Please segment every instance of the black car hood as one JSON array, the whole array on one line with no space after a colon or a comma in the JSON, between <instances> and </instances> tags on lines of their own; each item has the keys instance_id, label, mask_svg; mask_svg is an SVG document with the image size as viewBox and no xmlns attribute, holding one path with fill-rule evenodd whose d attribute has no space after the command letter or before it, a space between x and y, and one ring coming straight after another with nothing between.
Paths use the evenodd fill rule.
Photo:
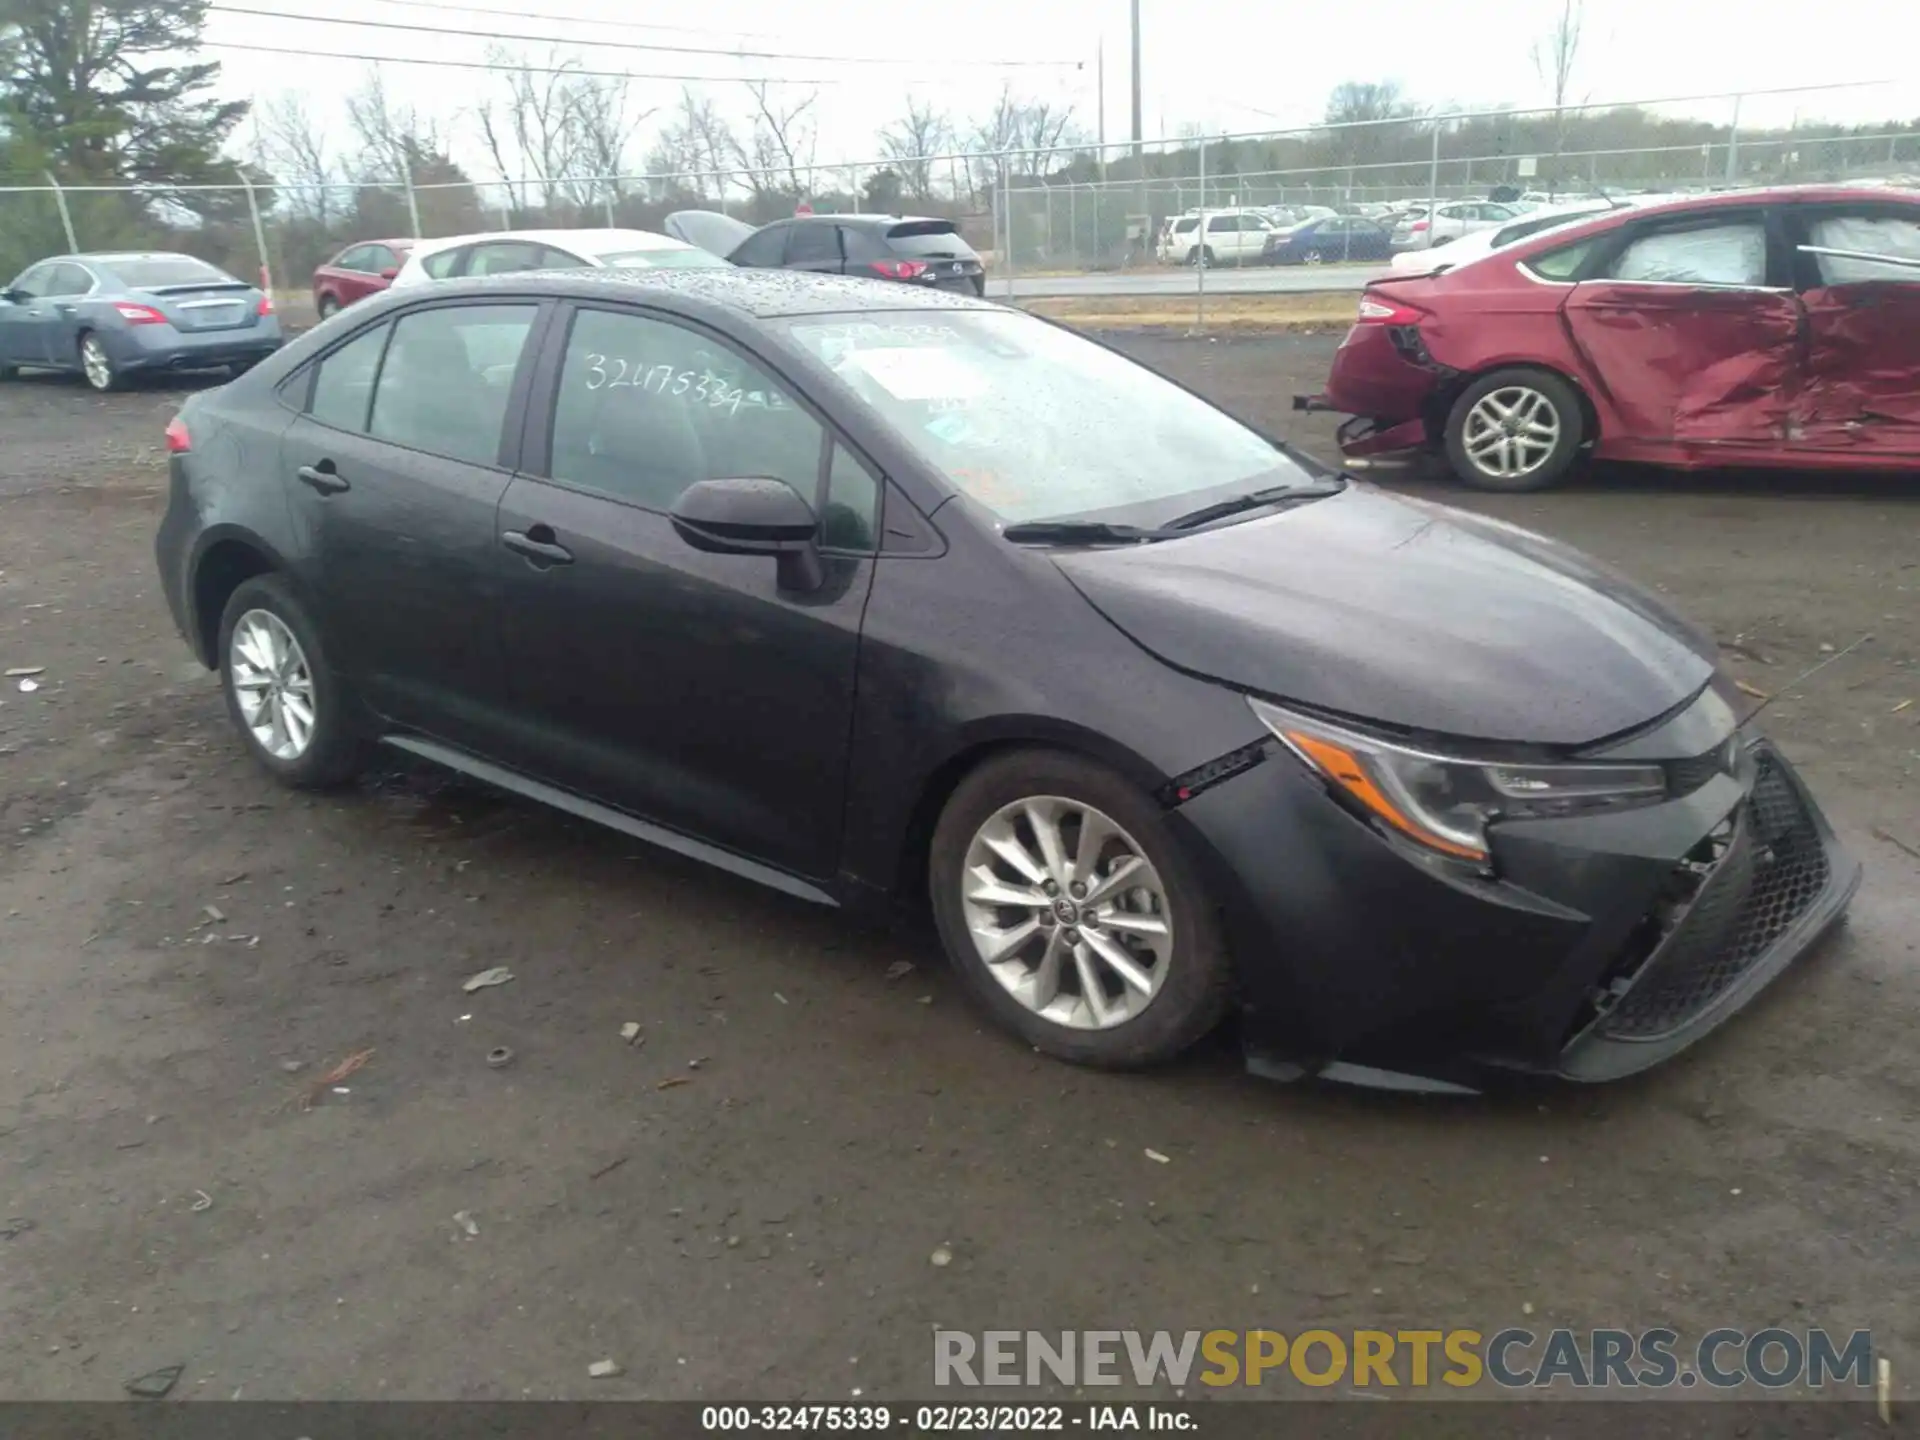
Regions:
<instances>
[{"instance_id":1,"label":"black car hood","mask_svg":"<svg viewBox=\"0 0 1920 1440\"><path fill-rule=\"evenodd\" d=\"M1569 547L1501 522L1355 485L1338 494L1263 518L1137 547L1056 553L1054 562L1091 603L1146 650L1180 669L1274 697L1389 725L1465 738L1573 747L1638 727L1680 704L1707 684L1718 662L1716 645L1632 582Z\"/></svg>"}]
</instances>

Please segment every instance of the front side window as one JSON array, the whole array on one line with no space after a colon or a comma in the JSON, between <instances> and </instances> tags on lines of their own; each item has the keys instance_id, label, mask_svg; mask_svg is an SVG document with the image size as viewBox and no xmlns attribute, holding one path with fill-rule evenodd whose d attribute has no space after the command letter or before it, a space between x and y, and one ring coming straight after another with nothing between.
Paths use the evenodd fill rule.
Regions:
<instances>
[{"instance_id":1,"label":"front side window","mask_svg":"<svg viewBox=\"0 0 1920 1440\"><path fill-rule=\"evenodd\" d=\"M45 296L52 281L54 267L50 265L41 265L30 268L16 279L10 287L15 294L28 298L41 298Z\"/></svg>"},{"instance_id":2,"label":"front side window","mask_svg":"<svg viewBox=\"0 0 1920 1440\"><path fill-rule=\"evenodd\" d=\"M1143 366L1036 318L1006 311L905 312L796 318L783 322L793 338L830 367L924 459L958 489L1007 522L1095 516L1149 524L1184 513L1216 492L1315 482L1313 477L1263 436Z\"/></svg>"},{"instance_id":3,"label":"front side window","mask_svg":"<svg viewBox=\"0 0 1920 1440\"><path fill-rule=\"evenodd\" d=\"M496 463L514 375L537 309L533 304L440 306L401 317L380 373L368 429L375 437L449 458L487 465Z\"/></svg>"},{"instance_id":4,"label":"front side window","mask_svg":"<svg viewBox=\"0 0 1920 1440\"><path fill-rule=\"evenodd\" d=\"M526 242L492 242L474 246L466 273L473 276L523 272L540 268L542 247Z\"/></svg>"},{"instance_id":5,"label":"front side window","mask_svg":"<svg viewBox=\"0 0 1920 1440\"><path fill-rule=\"evenodd\" d=\"M381 323L331 352L318 365L308 410L313 419L340 429L356 432L365 430L376 375L391 326Z\"/></svg>"},{"instance_id":6,"label":"front side window","mask_svg":"<svg viewBox=\"0 0 1920 1440\"><path fill-rule=\"evenodd\" d=\"M46 293L50 297L77 296L85 294L93 288L93 277L84 267L68 263L55 266Z\"/></svg>"},{"instance_id":7,"label":"front side window","mask_svg":"<svg viewBox=\"0 0 1920 1440\"><path fill-rule=\"evenodd\" d=\"M1812 222L1808 234L1822 285L1833 286L1885 281L1920 284L1920 214L1854 214L1826 215Z\"/></svg>"},{"instance_id":8,"label":"front side window","mask_svg":"<svg viewBox=\"0 0 1920 1440\"><path fill-rule=\"evenodd\" d=\"M1609 267L1609 277L1617 280L1674 284L1757 287L1767 283L1767 245L1764 224L1758 217L1644 233L1630 242Z\"/></svg>"},{"instance_id":9,"label":"front side window","mask_svg":"<svg viewBox=\"0 0 1920 1440\"><path fill-rule=\"evenodd\" d=\"M365 255L363 268L376 274L384 270L397 268L400 262L394 252L383 246L369 246Z\"/></svg>"},{"instance_id":10,"label":"front side window","mask_svg":"<svg viewBox=\"0 0 1920 1440\"><path fill-rule=\"evenodd\" d=\"M626 312L583 309L576 315L569 334L556 398L549 475L558 480L654 510L667 511L689 485L705 479L765 477L785 480L813 504L818 496L825 431L763 368L705 334L668 322Z\"/></svg>"},{"instance_id":11,"label":"front side window","mask_svg":"<svg viewBox=\"0 0 1920 1440\"><path fill-rule=\"evenodd\" d=\"M333 262L334 268L355 271L365 271L371 268L370 261L371 246L359 245L351 247L339 255Z\"/></svg>"}]
</instances>

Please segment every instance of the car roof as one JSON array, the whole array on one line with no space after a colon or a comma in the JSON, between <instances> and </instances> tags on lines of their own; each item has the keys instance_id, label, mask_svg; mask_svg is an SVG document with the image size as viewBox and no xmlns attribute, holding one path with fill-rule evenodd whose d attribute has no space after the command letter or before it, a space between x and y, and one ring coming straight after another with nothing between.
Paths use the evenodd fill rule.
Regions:
<instances>
[{"instance_id":1,"label":"car roof","mask_svg":"<svg viewBox=\"0 0 1920 1440\"><path fill-rule=\"evenodd\" d=\"M591 255L602 255L652 249L663 250L680 250L696 248L657 232L634 229L633 228L525 229L483 232L408 242L421 258L448 249L481 242L520 241L549 245Z\"/></svg>"},{"instance_id":2,"label":"car roof","mask_svg":"<svg viewBox=\"0 0 1920 1440\"><path fill-rule=\"evenodd\" d=\"M105 264L138 260L189 260L218 270L212 263L183 252L149 251L123 252L84 252L48 257L49 261L84 261Z\"/></svg>"},{"instance_id":3,"label":"car roof","mask_svg":"<svg viewBox=\"0 0 1920 1440\"><path fill-rule=\"evenodd\" d=\"M905 287L891 282L787 270L725 267L690 269L532 271L452 280L433 288L436 300L467 294L479 296L510 290L588 299L677 299L756 318L835 313L947 309L1001 311L1007 308L963 293ZM386 292L413 297L418 291Z\"/></svg>"},{"instance_id":4,"label":"car roof","mask_svg":"<svg viewBox=\"0 0 1920 1440\"><path fill-rule=\"evenodd\" d=\"M883 215L867 213L818 213L809 215L786 217L770 224L788 223L801 224L829 222L852 228L887 229L900 224L940 224L958 226L956 222L939 217L907 215Z\"/></svg>"}]
</instances>

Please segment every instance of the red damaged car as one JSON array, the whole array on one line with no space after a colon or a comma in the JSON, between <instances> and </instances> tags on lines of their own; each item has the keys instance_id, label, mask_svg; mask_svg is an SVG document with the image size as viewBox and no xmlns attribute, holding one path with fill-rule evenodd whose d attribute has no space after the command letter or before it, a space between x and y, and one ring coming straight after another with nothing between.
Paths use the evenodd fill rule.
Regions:
<instances>
[{"instance_id":1,"label":"red damaged car","mask_svg":"<svg viewBox=\"0 0 1920 1440\"><path fill-rule=\"evenodd\" d=\"M1350 460L1418 450L1443 451L1463 482L1486 490L1531 491L1557 482L1583 457L1691 468L1738 466L1905 469L1920 466L1920 194L1861 187L1796 187L1701 196L1575 220L1450 269L1371 282L1322 395L1296 398L1296 408L1342 411L1341 447Z\"/></svg>"},{"instance_id":2,"label":"red damaged car","mask_svg":"<svg viewBox=\"0 0 1920 1440\"><path fill-rule=\"evenodd\" d=\"M323 320L347 305L388 288L416 242L410 239L383 239L353 244L313 271L312 286L317 315Z\"/></svg>"}]
</instances>

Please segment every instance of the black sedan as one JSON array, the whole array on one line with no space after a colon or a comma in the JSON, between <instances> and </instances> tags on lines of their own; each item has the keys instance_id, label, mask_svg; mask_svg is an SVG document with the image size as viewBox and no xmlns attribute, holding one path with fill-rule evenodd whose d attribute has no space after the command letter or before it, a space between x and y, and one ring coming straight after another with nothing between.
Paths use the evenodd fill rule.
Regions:
<instances>
[{"instance_id":1,"label":"black sedan","mask_svg":"<svg viewBox=\"0 0 1920 1440\"><path fill-rule=\"evenodd\" d=\"M984 1006L1032 1045L1069 1060L1126 1067L1173 1057L1233 1011L1255 1070L1389 1083L1471 1083L1487 1063L1597 1080L1649 1066L1727 1019L1841 914L1858 876L1790 766L1741 716L1710 641L1625 580L1540 536L1343 479L1128 359L1043 320L968 297L843 278L694 270L510 275L375 297L314 330L233 384L193 397L168 428L173 487L156 546L165 595L193 653L219 672L238 735L266 770L295 787L339 783L381 742L821 905L865 908L929 898L947 954Z\"/></svg>"},{"instance_id":2,"label":"black sedan","mask_svg":"<svg viewBox=\"0 0 1920 1440\"><path fill-rule=\"evenodd\" d=\"M1262 256L1266 263L1315 265L1348 261L1387 261L1392 255L1391 232L1372 220L1356 216L1333 216L1307 222L1293 229L1268 236Z\"/></svg>"}]
</instances>

